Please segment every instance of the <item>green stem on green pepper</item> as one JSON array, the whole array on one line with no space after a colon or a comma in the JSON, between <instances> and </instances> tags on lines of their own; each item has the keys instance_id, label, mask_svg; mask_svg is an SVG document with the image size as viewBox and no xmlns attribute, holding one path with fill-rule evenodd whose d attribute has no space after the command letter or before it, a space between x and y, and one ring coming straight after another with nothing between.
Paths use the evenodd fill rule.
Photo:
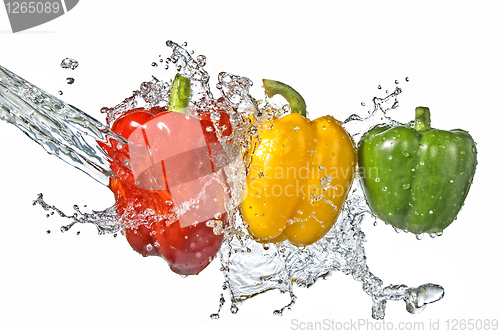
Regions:
<instances>
[{"instance_id":1,"label":"green stem on green pepper","mask_svg":"<svg viewBox=\"0 0 500 334\"><path fill-rule=\"evenodd\" d=\"M292 113L297 113L303 116L303 117L307 117L306 104L304 100L300 94L291 87L281 82L267 79L263 79L263 87L267 96L272 97L277 94L282 95L286 99L290 106Z\"/></svg>"},{"instance_id":2,"label":"green stem on green pepper","mask_svg":"<svg viewBox=\"0 0 500 334\"><path fill-rule=\"evenodd\" d=\"M431 122L430 117L430 112L429 108L425 107L417 107L415 110L415 123L414 127L418 132L423 133L429 130Z\"/></svg>"},{"instance_id":3,"label":"green stem on green pepper","mask_svg":"<svg viewBox=\"0 0 500 334\"><path fill-rule=\"evenodd\" d=\"M181 74L176 74L176 75L172 84L170 96L170 105L168 110L183 113L188 114L187 110L189 103L191 94L191 90L190 79L180 75Z\"/></svg>"}]
</instances>

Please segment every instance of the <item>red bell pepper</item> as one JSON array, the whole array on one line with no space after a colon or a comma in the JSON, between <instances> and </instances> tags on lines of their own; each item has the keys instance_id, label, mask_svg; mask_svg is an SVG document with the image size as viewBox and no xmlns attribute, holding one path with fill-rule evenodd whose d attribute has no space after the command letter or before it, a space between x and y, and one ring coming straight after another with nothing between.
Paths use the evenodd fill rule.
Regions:
<instances>
[{"instance_id":1,"label":"red bell pepper","mask_svg":"<svg viewBox=\"0 0 500 334\"><path fill-rule=\"evenodd\" d=\"M227 214L224 209L224 202L228 196L223 175L224 159L224 151L219 141L209 112L197 117L182 113L187 110L190 94L190 80L177 74L172 86L170 107L137 108L126 112L113 122L111 130L128 140L127 146L112 141L111 146L105 148L112 161L111 168L117 177L110 179L109 187L115 195L116 210L125 227L126 238L133 249L144 256L154 255L161 256L168 262L172 271L182 275L197 274L205 268L216 255L223 240L223 235L214 233L213 227L207 226L207 222L212 220L223 226L228 223ZM218 124L223 136L229 136L232 131L229 115L221 109ZM188 207L184 207L192 197L197 200Z\"/></svg>"}]
</instances>

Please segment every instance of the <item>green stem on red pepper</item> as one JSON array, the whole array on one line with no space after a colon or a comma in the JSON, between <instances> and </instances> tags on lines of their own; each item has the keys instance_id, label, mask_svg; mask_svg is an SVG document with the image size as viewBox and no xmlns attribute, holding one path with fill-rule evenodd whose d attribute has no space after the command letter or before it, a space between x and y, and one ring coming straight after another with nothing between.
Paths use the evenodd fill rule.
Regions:
<instances>
[{"instance_id":1,"label":"green stem on red pepper","mask_svg":"<svg viewBox=\"0 0 500 334\"><path fill-rule=\"evenodd\" d=\"M431 128L430 126L431 122L430 117L430 112L429 108L425 107L417 107L415 110L415 123L414 127L418 132L423 133L427 131Z\"/></svg>"},{"instance_id":2,"label":"green stem on red pepper","mask_svg":"<svg viewBox=\"0 0 500 334\"><path fill-rule=\"evenodd\" d=\"M170 105L168 110L183 113L188 114L187 110L189 103L191 94L191 90L190 79L177 73L172 84L170 96Z\"/></svg>"},{"instance_id":3,"label":"green stem on red pepper","mask_svg":"<svg viewBox=\"0 0 500 334\"><path fill-rule=\"evenodd\" d=\"M297 113L303 116L303 117L307 117L306 107L306 103L300 94L291 87L281 82L267 79L263 79L263 87L265 90L265 94L271 98L276 94L281 95L286 99L290 106L292 113Z\"/></svg>"}]
</instances>

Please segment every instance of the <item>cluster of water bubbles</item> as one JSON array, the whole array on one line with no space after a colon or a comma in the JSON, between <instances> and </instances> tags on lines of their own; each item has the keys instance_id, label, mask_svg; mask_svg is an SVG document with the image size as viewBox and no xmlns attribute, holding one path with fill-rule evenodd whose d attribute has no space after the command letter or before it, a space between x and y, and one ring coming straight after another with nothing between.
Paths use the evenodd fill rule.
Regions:
<instances>
[{"instance_id":1,"label":"cluster of water bubbles","mask_svg":"<svg viewBox=\"0 0 500 334\"><path fill-rule=\"evenodd\" d=\"M341 272L361 283L363 290L373 299L372 316L376 319L384 319L387 300L404 300L408 311L412 313L420 312L427 304L441 299L444 294L443 288L433 284L426 284L413 288L403 285L384 285L382 280L374 275L368 267L364 246L366 239L361 227L364 221L373 219L360 186L359 178L356 178L337 222L327 235L312 245L302 248L297 248L286 241L279 244L262 244L253 240L242 221L238 208L244 188L244 181L249 163L246 152L251 149L248 138L256 135L259 124L279 117L289 111L289 107L277 104L270 99L257 100L248 93L253 82L248 78L224 72L220 73L216 87L222 96L216 99L210 90L208 73L204 69L206 58L200 55L194 59L185 47L168 40L167 45L171 50L171 55L159 61L167 69L172 69L191 79L193 94L190 105L200 113L210 113L213 123L217 124L220 109L225 110L230 115L233 132L229 137L222 137L222 129L215 125L215 130L231 162L228 167L228 175L233 194L227 207L231 224L217 233L224 233L225 240L219 252L224 279L223 290L229 294L231 312L236 313L244 301L266 291L277 289L290 294L290 303L274 312L279 316L296 302L292 286L309 287L321 278L325 278L336 272ZM98 143L109 143L111 138L125 144L126 140L110 131L108 126L127 110L139 107L167 106L170 98L171 80L166 82L154 77L117 106L100 110L106 114L107 126L74 107L47 93L0 66L0 118L18 127L47 150L106 185L109 177L115 177L109 167L109 159ZM71 223L61 228L63 232L78 223L91 223L98 227L100 233L119 233L123 228L123 223L112 208L85 214L76 206L74 215L67 215L45 201L40 194L33 204L40 205L48 212L70 219ZM398 124L386 116L386 112L399 106L397 98L402 91L397 87L393 92L382 98L373 98L374 109L366 119L353 114L345 121L344 126L356 143L369 128L380 123ZM219 301L219 310L210 317L218 318L225 302L223 293ZM74 61L68 60L60 65L67 68L76 67ZM211 221L212 227L221 227ZM250 116L255 122L248 121Z\"/></svg>"}]
</instances>

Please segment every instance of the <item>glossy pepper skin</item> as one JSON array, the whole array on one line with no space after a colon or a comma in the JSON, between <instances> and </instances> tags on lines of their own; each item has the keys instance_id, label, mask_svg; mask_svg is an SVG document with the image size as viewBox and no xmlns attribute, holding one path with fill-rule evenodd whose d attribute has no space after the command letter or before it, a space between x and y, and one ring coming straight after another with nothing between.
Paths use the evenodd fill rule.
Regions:
<instances>
[{"instance_id":1,"label":"glossy pepper skin","mask_svg":"<svg viewBox=\"0 0 500 334\"><path fill-rule=\"evenodd\" d=\"M417 234L426 233L440 233L454 221L465 200L472 182L477 162L477 150L473 139L468 132L461 130L446 131L430 128L430 113L428 108L418 107L416 111L415 127L382 125L373 127L361 138L358 150L358 158L363 188L369 205L373 212L381 219L397 228Z\"/></svg>"},{"instance_id":2,"label":"glossy pepper skin","mask_svg":"<svg viewBox=\"0 0 500 334\"><path fill-rule=\"evenodd\" d=\"M248 193L241 206L243 218L251 235L261 242L279 242L287 240L294 245L300 247L312 244L324 236L335 223L352 183L355 173L356 159L355 148L350 137L342 127L340 122L328 115L311 121L299 113L305 114L305 104L300 96L290 87L276 81L264 80L264 86L267 95L271 97L275 94L283 95L291 105L292 113L263 126L265 129L259 132L258 141L253 152L251 163L247 177Z\"/></svg>"}]
</instances>

